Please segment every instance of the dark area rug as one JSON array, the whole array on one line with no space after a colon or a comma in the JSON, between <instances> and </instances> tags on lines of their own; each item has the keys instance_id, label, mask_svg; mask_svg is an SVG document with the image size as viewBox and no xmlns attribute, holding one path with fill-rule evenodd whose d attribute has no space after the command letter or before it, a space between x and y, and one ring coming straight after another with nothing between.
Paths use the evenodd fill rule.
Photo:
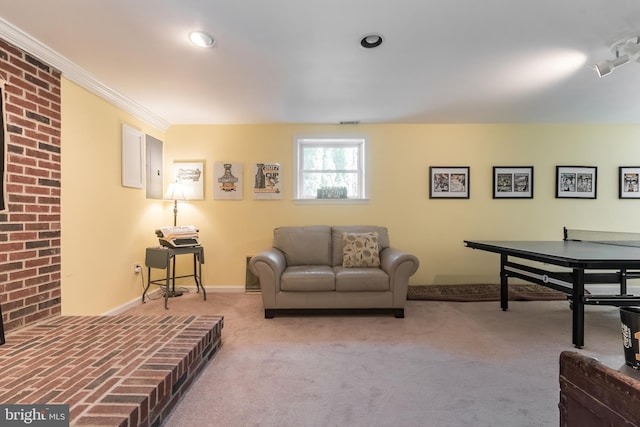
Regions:
<instances>
[{"instance_id":1,"label":"dark area rug","mask_svg":"<svg viewBox=\"0 0 640 427\"><path fill-rule=\"evenodd\" d=\"M424 300L447 301L471 302L486 301L500 301L500 285L496 284L464 284L460 285L441 285L409 286L407 297L408 300ZM540 301L563 300L567 300L567 294L559 291L534 284L509 284L508 291L509 300L516 301Z\"/></svg>"}]
</instances>

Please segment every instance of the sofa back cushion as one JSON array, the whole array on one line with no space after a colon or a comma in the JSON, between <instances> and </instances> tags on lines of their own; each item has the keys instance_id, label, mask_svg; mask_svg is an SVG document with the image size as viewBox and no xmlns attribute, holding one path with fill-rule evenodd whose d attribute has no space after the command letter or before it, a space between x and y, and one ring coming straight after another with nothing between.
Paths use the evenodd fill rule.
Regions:
<instances>
[{"instance_id":1,"label":"sofa back cushion","mask_svg":"<svg viewBox=\"0 0 640 427\"><path fill-rule=\"evenodd\" d=\"M343 266L343 250L344 246L343 239L344 232L351 233L363 233L374 232L378 233L378 249L380 251L390 246L388 231L386 227L376 226L334 226L331 231L332 237L332 266Z\"/></svg>"},{"instance_id":2,"label":"sofa back cushion","mask_svg":"<svg viewBox=\"0 0 640 427\"><path fill-rule=\"evenodd\" d=\"M330 226L289 226L276 228L274 232L273 246L284 253L288 266L307 265L331 265L331 248L332 238Z\"/></svg>"}]
</instances>

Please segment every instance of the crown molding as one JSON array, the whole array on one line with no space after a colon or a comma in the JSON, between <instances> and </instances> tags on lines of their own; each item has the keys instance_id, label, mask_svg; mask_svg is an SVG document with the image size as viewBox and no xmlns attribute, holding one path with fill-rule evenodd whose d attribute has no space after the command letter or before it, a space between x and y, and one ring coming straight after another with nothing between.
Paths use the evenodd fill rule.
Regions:
<instances>
[{"instance_id":1,"label":"crown molding","mask_svg":"<svg viewBox=\"0 0 640 427\"><path fill-rule=\"evenodd\" d=\"M165 131L171 126L169 122L141 105L117 92L101 82L85 70L44 44L25 33L0 17L0 38L33 55L38 59L49 64L61 72L65 77L116 106L128 112L161 131Z\"/></svg>"}]
</instances>

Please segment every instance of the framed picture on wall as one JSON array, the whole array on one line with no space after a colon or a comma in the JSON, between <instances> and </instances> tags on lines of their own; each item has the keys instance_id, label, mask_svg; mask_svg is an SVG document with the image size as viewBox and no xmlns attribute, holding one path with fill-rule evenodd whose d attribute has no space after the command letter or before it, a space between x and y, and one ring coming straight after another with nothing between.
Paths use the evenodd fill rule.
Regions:
<instances>
[{"instance_id":1,"label":"framed picture on wall","mask_svg":"<svg viewBox=\"0 0 640 427\"><path fill-rule=\"evenodd\" d=\"M466 199L470 198L470 169L468 166L456 167L432 167L429 168L430 191L429 198L443 198Z\"/></svg>"},{"instance_id":2,"label":"framed picture on wall","mask_svg":"<svg viewBox=\"0 0 640 427\"><path fill-rule=\"evenodd\" d=\"M596 199L597 195L597 167L589 166L556 166L556 198L569 198Z\"/></svg>"},{"instance_id":3,"label":"framed picture on wall","mask_svg":"<svg viewBox=\"0 0 640 427\"><path fill-rule=\"evenodd\" d=\"M243 196L243 164L234 162L214 162L214 199L219 200L242 200Z\"/></svg>"},{"instance_id":4,"label":"framed picture on wall","mask_svg":"<svg viewBox=\"0 0 640 427\"><path fill-rule=\"evenodd\" d=\"M173 180L172 182L181 184L186 200L200 200L204 199L204 161L175 161L173 164Z\"/></svg>"},{"instance_id":5,"label":"framed picture on wall","mask_svg":"<svg viewBox=\"0 0 640 427\"><path fill-rule=\"evenodd\" d=\"M259 200L267 200L280 199L282 198L281 185L281 166L277 163L254 163L254 177L253 198Z\"/></svg>"},{"instance_id":6,"label":"framed picture on wall","mask_svg":"<svg viewBox=\"0 0 640 427\"><path fill-rule=\"evenodd\" d=\"M510 199L519 198L533 198L533 166L511 167L505 167L493 166L493 199L502 198Z\"/></svg>"},{"instance_id":7,"label":"framed picture on wall","mask_svg":"<svg viewBox=\"0 0 640 427\"><path fill-rule=\"evenodd\" d=\"M626 166L622 167L619 167L619 199L640 199L640 166Z\"/></svg>"}]
</instances>

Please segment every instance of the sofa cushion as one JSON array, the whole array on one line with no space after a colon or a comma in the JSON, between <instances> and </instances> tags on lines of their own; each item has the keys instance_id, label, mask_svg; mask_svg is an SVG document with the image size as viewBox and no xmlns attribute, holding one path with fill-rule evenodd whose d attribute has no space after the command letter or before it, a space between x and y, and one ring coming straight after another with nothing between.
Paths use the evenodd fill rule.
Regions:
<instances>
[{"instance_id":1,"label":"sofa cushion","mask_svg":"<svg viewBox=\"0 0 640 427\"><path fill-rule=\"evenodd\" d=\"M289 267L282 273L280 288L283 291L302 292L325 291L335 291L335 275L333 269L327 265L304 265L302 266L295 266Z\"/></svg>"},{"instance_id":2,"label":"sofa cushion","mask_svg":"<svg viewBox=\"0 0 640 427\"><path fill-rule=\"evenodd\" d=\"M284 253L288 266L309 265L331 265L331 227L327 226L291 226L289 227L279 227L274 230L274 235L273 246Z\"/></svg>"},{"instance_id":3,"label":"sofa cushion","mask_svg":"<svg viewBox=\"0 0 640 427\"><path fill-rule=\"evenodd\" d=\"M380 251L390 246L387 227L375 226L334 226L331 231L332 237L332 244L333 248L332 253L332 266L343 266L343 235L345 232L350 233L355 233L378 232L378 247Z\"/></svg>"},{"instance_id":4,"label":"sofa cushion","mask_svg":"<svg viewBox=\"0 0 640 427\"><path fill-rule=\"evenodd\" d=\"M389 276L381 268L344 268L338 266L334 268L336 279L336 291L342 292L379 291L390 291Z\"/></svg>"},{"instance_id":5,"label":"sofa cushion","mask_svg":"<svg viewBox=\"0 0 640 427\"><path fill-rule=\"evenodd\" d=\"M375 267L379 267L380 261L378 242L378 232L356 233L344 233L343 235L343 267L348 268Z\"/></svg>"}]
</instances>

